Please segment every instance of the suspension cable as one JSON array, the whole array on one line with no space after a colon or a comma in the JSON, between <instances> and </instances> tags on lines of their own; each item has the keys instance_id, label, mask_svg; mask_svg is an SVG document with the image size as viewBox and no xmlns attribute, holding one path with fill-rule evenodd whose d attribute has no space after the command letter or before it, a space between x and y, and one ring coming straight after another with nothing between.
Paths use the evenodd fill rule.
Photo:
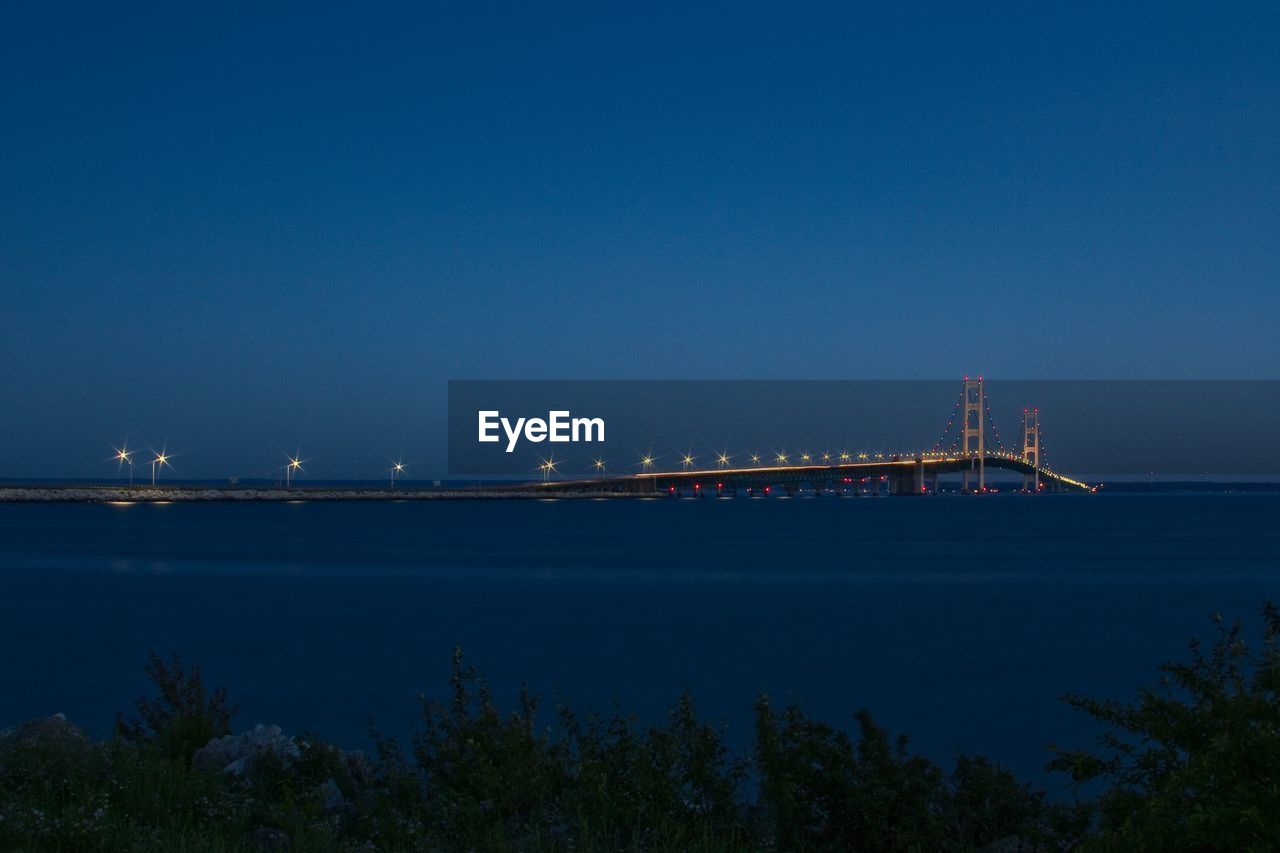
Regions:
<instances>
[{"instance_id":1,"label":"suspension cable","mask_svg":"<svg viewBox=\"0 0 1280 853\"><path fill-rule=\"evenodd\" d=\"M997 450L1003 451L1004 450L1000 434L992 415L988 396L983 388L983 401L985 408L987 424L989 423L994 434Z\"/></svg>"},{"instance_id":2,"label":"suspension cable","mask_svg":"<svg viewBox=\"0 0 1280 853\"><path fill-rule=\"evenodd\" d=\"M947 437L956 421L956 417L964 401L964 391L962 390L945 428L933 448L932 452L938 452L941 448L943 443ZM951 446L954 448L956 442Z\"/></svg>"}]
</instances>

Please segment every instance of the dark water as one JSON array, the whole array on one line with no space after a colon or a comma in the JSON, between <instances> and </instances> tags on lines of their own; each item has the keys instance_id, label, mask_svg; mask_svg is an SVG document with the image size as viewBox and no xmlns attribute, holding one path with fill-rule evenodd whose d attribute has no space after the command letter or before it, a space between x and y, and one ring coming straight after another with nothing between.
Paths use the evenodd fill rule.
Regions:
<instances>
[{"instance_id":1,"label":"dark water","mask_svg":"<svg viewBox=\"0 0 1280 853\"><path fill-rule=\"evenodd\" d=\"M1088 722L1057 702L1064 691L1121 697L1154 680L1156 663L1183 653L1189 635L1210 633L1212 612L1252 617L1264 597L1280 598L1280 495L1099 495L831 499L132 505L0 505L0 725L61 710L97 734L107 734L112 713L147 688L141 670L150 649L201 662L211 683L228 685L243 707L238 723L271 722L364 747L367 715L392 732L409 726L419 692L443 692L453 644L461 644L506 700L524 679L546 697L607 710L612 700L655 720L684 687L743 744L750 736L750 706L758 691L798 700L814 715L839 723L863 706L926 753L943 761L957 751L984 752L1040 783L1062 786L1041 772L1047 742L1082 744L1092 732Z\"/></svg>"}]
</instances>

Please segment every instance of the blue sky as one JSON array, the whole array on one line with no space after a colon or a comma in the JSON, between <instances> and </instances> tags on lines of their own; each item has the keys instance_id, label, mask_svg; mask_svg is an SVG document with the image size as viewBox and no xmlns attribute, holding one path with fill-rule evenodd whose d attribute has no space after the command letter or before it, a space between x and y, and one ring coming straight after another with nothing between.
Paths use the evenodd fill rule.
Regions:
<instances>
[{"instance_id":1,"label":"blue sky","mask_svg":"<svg viewBox=\"0 0 1280 853\"><path fill-rule=\"evenodd\" d=\"M10 450L0 476L96 474L111 441L181 447L188 476L267 473L284 450L304 449L321 476L361 476L402 451L430 470L443 465L445 381L452 378L939 378L980 371L991 377L1276 377L1280 201L1280 75L1276 10L1268 5L933 6L562 4L416 4L355 12L351 6L30 5L9 11L0 40L0 279L1 439Z\"/></svg>"}]
</instances>

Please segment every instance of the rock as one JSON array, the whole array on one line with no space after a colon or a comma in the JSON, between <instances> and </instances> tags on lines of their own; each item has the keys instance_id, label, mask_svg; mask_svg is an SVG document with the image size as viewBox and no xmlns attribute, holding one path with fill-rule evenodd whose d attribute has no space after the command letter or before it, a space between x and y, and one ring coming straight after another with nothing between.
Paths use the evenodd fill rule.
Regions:
<instances>
[{"instance_id":1,"label":"rock","mask_svg":"<svg viewBox=\"0 0 1280 853\"><path fill-rule=\"evenodd\" d=\"M242 774L255 759L268 754L287 762L297 758L301 752L294 738L284 735L279 726L258 724L253 729L237 735L229 735L212 739L203 747L197 750L193 758L194 767L205 770L220 770L237 775Z\"/></svg>"},{"instance_id":2,"label":"rock","mask_svg":"<svg viewBox=\"0 0 1280 853\"><path fill-rule=\"evenodd\" d=\"M245 834L246 842L264 849L283 849L291 846L291 837L282 830L261 826Z\"/></svg>"},{"instance_id":3,"label":"rock","mask_svg":"<svg viewBox=\"0 0 1280 853\"><path fill-rule=\"evenodd\" d=\"M53 745L78 749L90 747L90 741L85 732L77 726L69 722L64 714L57 713L49 717L28 721L0 731L0 750L37 745Z\"/></svg>"},{"instance_id":4,"label":"rock","mask_svg":"<svg viewBox=\"0 0 1280 853\"><path fill-rule=\"evenodd\" d=\"M335 780L328 778L320 785L319 792L325 813L330 813L340 810L346 803L345 798Z\"/></svg>"}]
</instances>

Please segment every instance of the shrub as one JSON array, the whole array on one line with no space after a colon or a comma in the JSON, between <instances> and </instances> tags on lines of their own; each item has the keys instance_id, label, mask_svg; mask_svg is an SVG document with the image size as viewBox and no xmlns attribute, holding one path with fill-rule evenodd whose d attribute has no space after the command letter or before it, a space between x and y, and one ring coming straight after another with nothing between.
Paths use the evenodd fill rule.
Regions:
<instances>
[{"instance_id":1,"label":"shrub","mask_svg":"<svg viewBox=\"0 0 1280 853\"><path fill-rule=\"evenodd\" d=\"M156 747L169 757L190 763L193 753L213 738L231 734L231 721L239 707L227 704L227 690L220 688L208 693L205 689L200 668L196 665L186 669L176 654L168 664L152 651L145 671L160 692L157 698L140 697L133 703L139 719L126 721L122 713L117 713L115 727L117 735L131 743Z\"/></svg>"},{"instance_id":2,"label":"shrub","mask_svg":"<svg viewBox=\"0 0 1280 853\"><path fill-rule=\"evenodd\" d=\"M1109 726L1097 752L1060 750L1049 767L1069 773L1076 783L1111 783L1097 798L1099 833L1087 846L1099 850L1168 851L1272 851L1280 837L1280 611L1268 601L1262 609L1264 631L1259 649L1251 650L1239 621L1227 625L1216 615L1217 637L1207 651L1197 639L1190 643L1190 661L1161 665L1164 677L1156 687L1141 690L1136 701L1129 703L1067 695L1063 700Z\"/></svg>"},{"instance_id":3,"label":"shrub","mask_svg":"<svg viewBox=\"0 0 1280 853\"><path fill-rule=\"evenodd\" d=\"M756 757L760 780L759 812L766 834L782 849L883 850L941 849L941 821L942 771L925 758L908 755L905 736L892 741L864 710L856 715L860 736L856 744L847 732L808 718L794 705L776 713L765 695L756 704Z\"/></svg>"}]
</instances>

